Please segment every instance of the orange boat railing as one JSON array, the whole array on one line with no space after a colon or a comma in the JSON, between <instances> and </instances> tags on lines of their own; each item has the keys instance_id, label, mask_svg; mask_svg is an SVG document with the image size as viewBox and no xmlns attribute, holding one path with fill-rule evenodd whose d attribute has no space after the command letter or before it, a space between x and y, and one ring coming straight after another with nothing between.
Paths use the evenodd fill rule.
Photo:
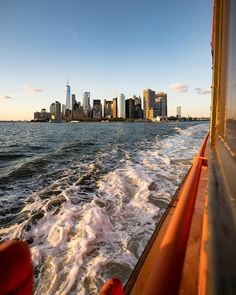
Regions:
<instances>
[{"instance_id":1,"label":"orange boat railing","mask_svg":"<svg viewBox=\"0 0 236 295\"><path fill-rule=\"evenodd\" d=\"M204 154L209 134L209 132L205 137L201 145L199 152L193 161L193 165L180 193L179 201L159 248L156 253L152 268L145 283L144 294L167 294L178 294L180 285L183 266L187 243L191 224L198 187L202 166L206 164L206 158L204 158Z\"/></svg>"}]
</instances>

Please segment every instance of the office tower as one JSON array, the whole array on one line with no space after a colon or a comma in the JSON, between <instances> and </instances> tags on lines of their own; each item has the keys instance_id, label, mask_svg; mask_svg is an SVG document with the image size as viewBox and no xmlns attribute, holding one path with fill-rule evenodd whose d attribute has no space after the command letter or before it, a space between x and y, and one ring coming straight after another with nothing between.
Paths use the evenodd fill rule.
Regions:
<instances>
[{"instance_id":1,"label":"office tower","mask_svg":"<svg viewBox=\"0 0 236 295\"><path fill-rule=\"evenodd\" d=\"M113 110L112 112L113 106L113 101L109 101L105 99L104 102L104 118L108 119L112 118L112 116Z\"/></svg>"},{"instance_id":2,"label":"office tower","mask_svg":"<svg viewBox=\"0 0 236 295\"><path fill-rule=\"evenodd\" d=\"M134 95L133 94L134 103L136 107L138 105L141 109L141 97L140 96L138 97Z\"/></svg>"},{"instance_id":3,"label":"office tower","mask_svg":"<svg viewBox=\"0 0 236 295\"><path fill-rule=\"evenodd\" d=\"M52 103L50 106L50 110L51 116L55 116L55 103Z\"/></svg>"},{"instance_id":4,"label":"office tower","mask_svg":"<svg viewBox=\"0 0 236 295\"><path fill-rule=\"evenodd\" d=\"M130 99L126 99L125 102L125 109L126 117L127 119L131 119L134 118L134 108L135 110L134 99L132 98L128 98Z\"/></svg>"},{"instance_id":5,"label":"office tower","mask_svg":"<svg viewBox=\"0 0 236 295\"><path fill-rule=\"evenodd\" d=\"M57 101L55 103L55 121L60 121L61 119L61 103Z\"/></svg>"},{"instance_id":6,"label":"office tower","mask_svg":"<svg viewBox=\"0 0 236 295\"><path fill-rule=\"evenodd\" d=\"M87 118L90 117L90 92L84 92L83 97L83 110L85 114L85 115Z\"/></svg>"},{"instance_id":7,"label":"office tower","mask_svg":"<svg viewBox=\"0 0 236 295\"><path fill-rule=\"evenodd\" d=\"M112 115L112 119L113 117L114 119L118 117L117 108L117 97L116 97L114 98L113 99Z\"/></svg>"},{"instance_id":8,"label":"office tower","mask_svg":"<svg viewBox=\"0 0 236 295\"><path fill-rule=\"evenodd\" d=\"M64 104L62 104L62 118L64 121L65 117L66 109L66 105Z\"/></svg>"},{"instance_id":9,"label":"office tower","mask_svg":"<svg viewBox=\"0 0 236 295\"><path fill-rule=\"evenodd\" d=\"M147 119L145 120L156 118L154 117L158 116L158 100L156 103L155 95L155 91L151 90L152 89L147 89L143 91L144 105L144 119Z\"/></svg>"},{"instance_id":10,"label":"office tower","mask_svg":"<svg viewBox=\"0 0 236 295\"><path fill-rule=\"evenodd\" d=\"M143 113L141 99L140 95L139 97L137 97L134 95L133 94L134 104L134 118L138 119L142 119L143 117Z\"/></svg>"},{"instance_id":11,"label":"office tower","mask_svg":"<svg viewBox=\"0 0 236 295\"><path fill-rule=\"evenodd\" d=\"M159 116L160 118L161 114L161 98L156 95L158 94L155 94L155 99L157 111L157 116Z\"/></svg>"},{"instance_id":12,"label":"office tower","mask_svg":"<svg viewBox=\"0 0 236 295\"><path fill-rule=\"evenodd\" d=\"M98 100L93 100L93 109L92 113L93 115L93 119L101 119L102 117L102 109L101 100L97 99Z\"/></svg>"},{"instance_id":13,"label":"office tower","mask_svg":"<svg viewBox=\"0 0 236 295\"><path fill-rule=\"evenodd\" d=\"M76 102L76 95L74 94L72 94L72 109L73 107L73 106Z\"/></svg>"},{"instance_id":14,"label":"office tower","mask_svg":"<svg viewBox=\"0 0 236 295\"><path fill-rule=\"evenodd\" d=\"M71 110L71 98L70 91L71 93L70 87L68 83L68 82L67 80L66 91L66 108L67 110Z\"/></svg>"},{"instance_id":15,"label":"office tower","mask_svg":"<svg viewBox=\"0 0 236 295\"><path fill-rule=\"evenodd\" d=\"M57 101L56 100L54 104L53 102L50 106L51 120L54 121L60 121L62 117L61 110L61 103Z\"/></svg>"},{"instance_id":16,"label":"office tower","mask_svg":"<svg viewBox=\"0 0 236 295\"><path fill-rule=\"evenodd\" d=\"M71 114L71 120L74 120L74 113L76 109L77 111L77 107L76 103L77 105L76 96L77 95L73 94L70 96L72 97L72 101Z\"/></svg>"},{"instance_id":17,"label":"office tower","mask_svg":"<svg viewBox=\"0 0 236 295\"><path fill-rule=\"evenodd\" d=\"M157 94L156 92L155 98L156 96L156 101L158 104L158 116L167 117L167 93L163 92L158 92Z\"/></svg>"},{"instance_id":18,"label":"office tower","mask_svg":"<svg viewBox=\"0 0 236 295\"><path fill-rule=\"evenodd\" d=\"M125 96L124 94L120 94L120 96L118 98L118 118L125 118Z\"/></svg>"},{"instance_id":19,"label":"office tower","mask_svg":"<svg viewBox=\"0 0 236 295\"><path fill-rule=\"evenodd\" d=\"M83 111L83 107L81 106L80 102L77 102L75 98L75 97L74 95L73 106L72 104L71 120L82 120L82 121L86 119L85 114Z\"/></svg>"},{"instance_id":20,"label":"office tower","mask_svg":"<svg viewBox=\"0 0 236 295\"><path fill-rule=\"evenodd\" d=\"M177 118L181 118L181 106L178 106L177 109Z\"/></svg>"}]
</instances>

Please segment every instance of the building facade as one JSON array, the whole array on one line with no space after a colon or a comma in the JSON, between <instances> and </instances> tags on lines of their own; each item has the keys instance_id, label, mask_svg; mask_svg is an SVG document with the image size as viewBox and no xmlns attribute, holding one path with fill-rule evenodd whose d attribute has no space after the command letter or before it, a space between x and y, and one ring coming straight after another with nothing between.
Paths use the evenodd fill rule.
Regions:
<instances>
[{"instance_id":1,"label":"building facade","mask_svg":"<svg viewBox=\"0 0 236 295\"><path fill-rule=\"evenodd\" d=\"M71 92L70 86L67 80L66 91L66 108L67 110L71 110L71 96L70 92Z\"/></svg>"},{"instance_id":2,"label":"building facade","mask_svg":"<svg viewBox=\"0 0 236 295\"><path fill-rule=\"evenodd\" d=\"M118 98L118 118L125 118L125 96L124 94L120 94Z\"/></svg>"},{"instance_id":3,"label":"building facade","mask_svg":"<svg viewBox=\"0 0 236 295\"><path fill-rule=\"evenodd\" d=\"M133 96L134 102L134 118L139 119L143 119L143 112L141 99L140 95L139 97L136 97L135 95Z\"/></svg>"},{"instance_id":4,"label":"building facade","mask_svg":"<svg viewBox=\"0 0 236 295\"><path fill-rule=\"evenodd\" d=\"M62 118L61 113L61 103L57 101L55 103L55 121L61 121L61 116Z\"/></svg>"},{"instance_id":5,"label":"building facade","mask_svg":"<svg viewBox=\"0 0 236 295\"><path fill-rule=\"evenodd\" d=\"M105 99L104 102L104 118L108 119L112 118L113 110L113 101L109 101Z\"/></svg>"},{"instance_id":6,"label":"building facade","mask_svg":"<svg viewBox=\"0 0 236 295\"><path fill-rule=\"evenodd\" d=\"M34 121L37 122L47 122L49 121L51 117L51 113L46 111L46 109L42 109L41 112L34 112Z\"/></svg>"},{"instance_id":7,"label":"building facade","mask_svg":"<svg viewBox=\"0 0 236 295\"><path fill-rule=\"evenodd\" d=\"M129 119L135 118L134 114L135 108L134 99L132 98L128 98L130 99L126 99L125 102L125 108L126 118Z\"/></svg>"},{"instance_id":8,"label":"building facade","mask_svg":"<svg viewBox=\"0 0 236 295\"><path fill-rule=\"evenodd\" d=\"M92 115L93 119L101 119L102 117L102 107L101 100L97 99L98 100L93 100L93 108Z\"/></svg>"},{"instance_id":9,"label":"building facade","mask_svg":"<svg viewBox=\"0 0 236 295\"><path fill-rule=\"evenodd\" d=\"M51 116L55 116L55 103L52 103L50 106L50 110Z\"/></svg>"},{"instance_id":10,"label":"building facade","mask_svg":"<svg viewBox=\"0 0 236 295\"><path fill-rule=\"evenodd\" d=\"M181 106L178 106L177 109L177 118L181 118Z\"/></svg>"},{"instance_id":11,"label":"building facade","mask_svg":"<svg viewBox=\"0 0 236 295\"><path fill-rule=\"evenodd\" d=\"M83 110L87 119L88 118L90 117L90 109L91 111L90 102L90 92L84 92L83 97Z\"/></svg>"},{"instance_id":12,"label":"building facade","mask_svg":"<svg viewBox=\"0 0 236 295\"><path fill-rule=\"evenodd\" d=\"M156 96L156 101L158 105L158 116L165 117L167 117L167 93L163 92L158 92L157 94L156 92L155 98Z\"/></svg>"},{"instance_id":13,"label":"building facade","mask_svg":"<svg viewBox=\"0 0 236 295\"><path fill-rule=\"evenodd\" d=\"M50 106L51 120L52 121L61 121L62 118L61 103L57 101L56 100L54 104L53 102Z\"/></svg>"},{"instance_id":14,"label":"building facade","mask_svg":"<svg viewBox=\"0 0 236 295\"><path fill-rule=\"evenodd\" d=\"M76 101L75 102L72 108L71 119L73 121L82 121L86 120L85 114L84 114L82 106Z\"/></svg>"},{"instance_id":15,"label":"building facade","mask_svg":"<svg viewBox=\"0 0 236 295\"><path fill-rule=\"evenodd\" d=\"M71 95L72 99L72 109L73 107L73 106L76 102L76 95L74 94Z\"/></svg>"},{"instance_id":16,"label":"building facade","mask_svg":"<svg viewBox=\"0 0 236 295\"><path fill-rule=\"evenodd\" d=\"M152 119L158 116L158 102L156 102L155 91L154 91L150 89L147 89L143 91L144 107L144 120L145 118L147 120Z\"/></svg>"},{"instance_id":17,"label":"building facade","mask_svg":"<svg viewBox=\"0 0 236 295\"><path fill-rule=\"evenodd\" d=\"M117 103L117 97L116 97L114 98L113 99L112 115L112 118L116 119L118 117L118 113L117 110L118 112Z\"/></svg>"},{"instance_id":18,"label":"building facade","mask_svg":"<svg viewBox=\"0 0 236 295\"><path fill-rule=\"evenodd\" d=\"M66 106L65 104L62 104L62 119L65 120Z\"/></svg>"}]
</instances>

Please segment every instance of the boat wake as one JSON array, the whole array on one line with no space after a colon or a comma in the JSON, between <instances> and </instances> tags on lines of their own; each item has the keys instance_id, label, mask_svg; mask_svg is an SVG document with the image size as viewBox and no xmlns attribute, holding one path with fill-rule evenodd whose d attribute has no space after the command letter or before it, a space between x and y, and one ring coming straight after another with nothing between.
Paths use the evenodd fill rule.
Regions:
<instances>
[{"instance_id":1,"label":"boat wake","mask_svg":"<svg viewBox=\"0 0 236 295\"><path fill-rule=\"evenodd\" d=\"M69 168L64 169L55 180L50 182L47 187L39 189L32 193L17 217L17 221L0 230L1 239L18 238L26 240L30 244L35 271L35 294L96 294L105 281L111 277L118 277L125 283L138 260L158 222L180 183L190 166L193 157L197 151L201 141L208 128L207 124L200 124L184 129L178 128L174 134L149 142L143 142L145 149L134 148L130 150L122 149L119 145L114 145L111 150L98 151L95 159L83 161L73 161ZM115 165L110 165L110 161L115 161Z\"/></svg>"}]
</instances>

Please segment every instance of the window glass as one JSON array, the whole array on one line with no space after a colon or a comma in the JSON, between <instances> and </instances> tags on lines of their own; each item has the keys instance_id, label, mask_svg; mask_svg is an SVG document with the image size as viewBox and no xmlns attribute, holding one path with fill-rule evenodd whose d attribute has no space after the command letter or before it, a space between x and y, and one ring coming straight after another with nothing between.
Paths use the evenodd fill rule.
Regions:
<instances>
[{"instance_id":1,"label":"window glass","mask_svg":"<svg viewBox=\"0 0 236 295\"><path fill-rule=\"evenodd\" d=\"M227 83L227 89L226 93L227 97L226 104L226 140L228 145L232 151L236 153L236 1L231 0L229 10L229 43L228 50Z\"/></svg>"}]
</instances>

